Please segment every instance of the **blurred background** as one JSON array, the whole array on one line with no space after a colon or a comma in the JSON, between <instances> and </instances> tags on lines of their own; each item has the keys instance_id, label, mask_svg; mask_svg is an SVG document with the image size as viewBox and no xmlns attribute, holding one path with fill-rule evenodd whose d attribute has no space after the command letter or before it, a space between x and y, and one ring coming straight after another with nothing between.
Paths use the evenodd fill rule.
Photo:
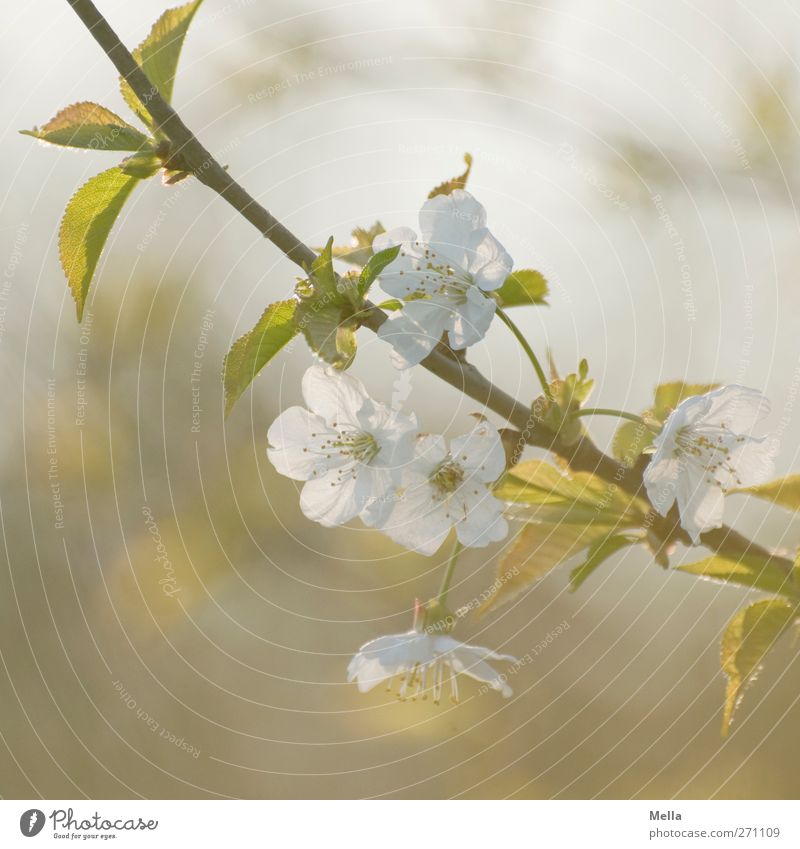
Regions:
<instances>
[{"instance_id":1,"label":"blurred background","mask_svg":"<svg viewBox=\"0 0 800 849\"><path fill-rule=\"evenodd\" d=\"M57 263L58 219L71 192L118 155L47 148L20 134L75 100L96 100L125 116L111 65L63 1L8 8L1 36L0 353L4 434L0 467L0 793L5 797L241 797L796 798L798 793L800 665L788 638L773 651L724 742L719 733L723 692L717 645L727 619L754 595L661 570L637 549L618 556L571 596L563 566L504 609L460 622L456 637L532 660L515 672L510 701L465 685L461 706L398 702L381 690L362 697L344 678L348 658L365 640L409 627L414 598L434 594L445 562L408 553L357 525L326 531L301 516L295 483L279 477L265 459L266 428L280 410L299 400L299 377L312 359L302 342L283 351L223 423L220 373L223 355L269 303L290 294L298 271L217 197L189 179L171 188L152 180L135 191L110 238L81 327ZM465 150L476 159L470 185L518 266L539 268L551 281L550 307L518 311L518 321L541 353L548 346L563 373L588 357L598 405L641 411L662 380L729 381L762 388L774 402L769 426L782 438L777 472L800 471L798 224L799 17L788 1L761 4L480 0L451 5L415 0L315 4L301 0L206 0L189 33L173 98L186 122L262 203L309 243L345 242L356 225L412 225L429 188L460 171ZM363 330L355 370L376 397L416 411L425 429L457 435L475 406L418 369L404 377L391 368L385 346ZM469 357L508 392L530 399L535 392L530 370L499 322ZM800 542L800 526L788 513L730 498L726 519L768 545L790 549ZM103 0L97 4L130 47L144 38L164 2ZM463 556L451 599L466 605L491 583L499 547ZM591 433L607 448L615 423L594 419ZM535 648L564 621L570 625L541 652Z\"/></svg>"}]
</instances>

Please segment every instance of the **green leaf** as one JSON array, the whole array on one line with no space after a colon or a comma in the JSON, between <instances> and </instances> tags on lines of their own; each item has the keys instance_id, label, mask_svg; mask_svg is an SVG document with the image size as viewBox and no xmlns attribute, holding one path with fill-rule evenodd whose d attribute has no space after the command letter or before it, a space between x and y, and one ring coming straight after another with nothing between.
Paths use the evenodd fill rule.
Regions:
<instances>
[{"instance_id":1,"label":"green leaf","mask_svg":"<svg viewBox=\"0 0 800 849\"><path fill-rule=\"evenodd\" d=\"M403 302L397 299L388 299L378 304L377 306L385 311L394 312L402 309L404 305Z\"/></svg>"},{"instance_id":2,"label":"green leaf","mask_svg":"<svg viewBox=\"0 0 800 849\"><path fill-rule=\"evenodd\" d=\"M740 557L735 560L715 555L700 561L675 567L680 571L714 581L749 587L773 593L794 593L795 589L791 575L784 571L771 560L750 555Z\"/></svg>"},{"instance_id":3,"label":"green leaf","mask_svg":"<svg viewBox=\"0 0 800 849\"><path fill-rule=\"evenodd\" d=\"M190 24L202 0L195 0L181 6L167 10L160 16L143 42L131 54L167 104L171 101L176 70L184 40ZM120 78L120 87L123 98L136 115L150 128L154 129L152 121L147 111L128 83L124 78Z\"/></svg>"},{"instance_id":4,"label":"green leaf","mask_svg":"<svg viewBox=\"0 0 800 849\"><path fill-rule=\"evenodd\" d=\"M234 404L260 371L298 332L293 321L297 302L293 299L274 303L268 306L253 329L238 339L231 348L226 357L223 365L225 400L225 416L229 414Z\"/></svg>"},{"instance_id":5,"label":"green leaf","mask_svg":"<svg viewBox=\"0 0 800 849\"><path fill-rule=\"evenodd\" d=\"M312 264L308 279L298 284L296 291L299 300L295 313L295 326L304 336L310 348L325 361L339 369L347 369L352 362L356 352L356 331L359 325L358 315L363 305L363 297L359 294L359 278L348 275L337 278L332 262L332 237L322 252Z\"/></svg>"},{"instance_id":6,"label":"green leaf","mask_svg":"<svg viewBox=\"0 0 800 849\"><path fill-rule=\"evenodd\" d=\"M359 280L358 289L359 293L362 297L366 295L374 281L388 265L396 259L402 246L398 245L383 250L372 256L362 270Z\"/></svg>"},{"instance_id":7,"label":"green leaf","mask_svg":"<svg viewBox=\"0 0 800 849\"><path fill-rule=\"evenodd\" d=\"M597 544L599 557L600 544L619 534L620 529L641 527L647 513L648 505L587 472L567 477L554 467L542 461L529 461L516 466L502 478L495 490L496 497L512 503L508 511L512 516L526 522L499 562L496 580L486 601L479 610L481 614L511 599L551 570L590 545Z\"/></svg>"},{"instance_id":8,"label":"green leaf","mask_svg":"<svg viewBox=\"0 0 800 849\"><path fill-rule=\"evenodd\" d=\"M575 592L583 583L604 561L621 549L636 543L640 541L640 537L635 536L618 534L599 539L589 547L585 562L570 572L570 591Z\"/></svg>"},{"instance_id":9,"label":"green leaf","mask_svg":"<svg viewBox=\"0 0 800 849\"><path fill-rule=\"evenodd\" d=\"M645 502L628 494L619 487L586 472L581 472L568 476L545 461L531 460L515 466L501 478L494 491L497 498L515 504L515 514L540 521L602 522L615 523L621 520L630 525L637 525L643 521L649 509Z\"/></svg>"},{"instance_id":10,"label":"green leaf","mask_svg":"<svg viewBox=\"0 0 800 849\"><path fill-rule=\"evenodd\" d=\"M490 610L508 602L569 558L596 541L605 539L611 530L606 526L599 524L579 524L551 522L532 522L524 525L502 556L497 568L496 580L488 592L487 598L478 610L478 615L482 616Z\"/></svg>"},{"instance_id":11,"label":"green leaf","mask_svg":"<svg viewBox=\"0 0 800 849\"><path fill-rule=\"evenodd\" d=\"M654 406L650 409L643 411L642 416L648 424L663 425L670 414L682 401L690 397L703 394L717 388L718 384L688 384L681 381L674 381L656 386L654 397ZM618 428L612 441L612 452L615 457L629 466L633 466L642 452L651 446L656 434L644 425L625 420Z\"/></svg>"},{"instance_id":12,"label":"green leaf","mask_svg":"<svg viewBox=\"0 0 800 849\"><path fill-rule=\"evenodd\" d=\"M728 679L723 713L722 736L727 736L734 712L740 703L746 686L754 680L765 656L774 643L790 625L797 613L795 606L781 599L763 599L741 610L730 620L721 641L721 667Z\"/></svg>"},{"instance_id":13,"label":"green leaf","mask_svg":"<svg viewBox=\"0 0 800 849\"><path fill-rule=\"evenodd\" d=\"M547 281L540 272L530 269L521 269L513 272L507 277L503 284L496 292L497 296L502 307L507 307L531 305L546 305L549 292Z\"/></svg>"},{"instance_id":14,"label":"green leaf","mask_svg":"<svg viewBox=\"0 0 800 849\"><path fill-rule=\"evenodd\" d=\"M359 267L366 265L373 253L372 246L374 239L386 230L380 221L376 221L370 228L355 228L352 232L352 244L347 246L332 246L332 253L333 257ZM319 253L323 248L315 248Z\"/></svg>"},{"instance_id":15,"label":"green leaf","mask_svg":"<svg viewBox=\"0 0 800 849\"><path fill-rule=\"evenodd\" d=\"M355 355L357 346L355 333L358 325L354 319L345 316L342 309L334 305L316 309L313 301L301 301L298 304L295 316L295 326L304 336L310 348L323 360L338 369L343 370L350 366Z\"/></svg>"},{"instance_id":16,"label":"green leaf","mask_svg":"<svg viewBox=\"0 0 800 849\"><path fill-rule=\"evenodd\" d=\"M83 149L121 151L138 151L150 143L147 137L114 113L99 104L88 102L80 102L71 105L60 111L53 118L40 128L20 131L22 133L52 144Z\"/></svg>"},{"instance_id":17,"label":"green leaf","mask_svg":"<svg viewBox=\"0 0 800 849\"><path fill-rule=\"evenodd\" d=\"M115 167L93 177L76 192L68 203L60 225L59 240L59 251L61 263L77 306L77 318L81 320L91 280L107 238L114 223L138 179L123 172L121 168Z\"/></svg>"},{"instance_id":18,"label":"green leaf","mask_svg":"<svg viewBox=\"0 0 800 849\"><path fill-rule=\"evenodd\" d=\"M748 494L766 500L795 512L800 511L800 475L793 475L760 485L730 490L734 493Z\"/></svg>"},{"instance_id":19,"label":"green leaf","mask_svg":"<svg viewBox=\"0 0 800 849\"><path fill-rule=\"evenodd\" d=\"M651 446L656 434L644 424L625 420L616 430L612 443L613 456L630 467L634 466L638 458L646 448Z\"/></svg>"},{"instance_id":20,"label":"green leaf","mask_svg":"<svg viewBox=\"0 0 800 849\"><path fill-rule=\"evenodd\" d=\"M472 156L468 153L464 153L464 160L466 167L465 171L460 175L444 182L435 187L428 195L428 199L432 199L438 195L448 195L457 189L465 189L470 174L473 161Z\"/></svg>"}]
</instances>

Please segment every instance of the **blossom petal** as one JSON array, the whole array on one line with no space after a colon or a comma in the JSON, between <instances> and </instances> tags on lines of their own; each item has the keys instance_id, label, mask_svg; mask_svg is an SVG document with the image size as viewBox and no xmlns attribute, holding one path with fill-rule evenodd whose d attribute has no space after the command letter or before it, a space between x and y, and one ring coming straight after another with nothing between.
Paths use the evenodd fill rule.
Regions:
<instances>
[{"instance_id":1,"label":"blossom petal","mask_svg":"<svg viewBox=\"0 0 800 849\"><path fill-rule=\"evenodd\" d=\"M404 369L418 364L427 357L438 343L439 338L433 335L408 316L402 313L387 320L379 327L377 336L388 343L394 348L393 363L397 368Z\"/></svg>"},{"instance_id":2,"label":"blossom petal","mask_svg":"<svg viewBox=\"0 0 800 849\"><path fill-rule=\"evenodd\" d=\"M399 245L412 245L416 242L417 236L416 232L411 228L404 226L400 226L384 232L376 236L373 241L372 246L373 253L378 253L389 248ZM395 260L389 267L394 264Z\"/></svg>"},{"instance_id":3,"label":"blossom petal","mask_svg":"<svg viewBox=\"0 0 800 849\"><path fill-rule=\"evenodd\" d=\"M415 414L406 415L383 404L373 403L370 409L365 405L360 412L358 418L363 431L373 434L379 446L379 452L371 462L372 466L400 471L412 460L418 427L417 419Z\"/></svg>"},{"instance_id":4,"label":"blossom petal","mask_svg":"<svg viewBox=\"0 0 800 849\"><path fill-rule=\"evenodd\" d=\"M766 396L754 389L738 385L727 385L703 395L708 401L708 408L700 419L711 424L722 424L734 433L740 434L745 433L770 412L770 404Z\"/></svg>"},{"instance_id":5,"label":"blossom petal","mask_svg":"<svg viewBox=\"0 0 800 849\"><path fill-rule=\"evenodd\" d=\"M409 470L413 479L414 475L424 479L440 464L444 461L448 454L446 440L442 435L434 434L422 434L417 438L414 448L414 461Z\"/></svg>"},{"instance_id":6,"label":"blossom petal","mask_svg":"<svg viewBox=\"0 0 800 849\"><path fill-rule=\"evenodd\" d=\"M487 657L493 659L514 662L519 662L511 655L499 655L481 647L475 647L464 644L460 644L451 650L448 659L455 673L464 674L476 680L486 683L493 689L500 692L505 698L509 698L513 693L512 689L507 683L505 677L483 659Z\"/></svg>"},{"instance_id":7,"label":"blossom petal","mask_svg":"<svg viewBox=\"0 0 800 849\"><path fill-rule=\"evenodd\" d=\"M382 636L363 645L348 665L348 682L357 681L359 692L366 693L380 683L400 674L417 663L424 664L433 661L433 652L430 638L427 634L411 631L403 634L389 635Z\"/></svg>"},{"instance_id":8,"label":"blossom petal","mask_svg":"<svg viewBox=\"0 0 800 849\"><path fill-rule=\"evenodd\" d=\"M391 469L376 468L371 466L364 468L359 477L365 480L364 486L360 488L355 497L363 504L359 515L365 525L372 528L383 529L398 500L396 483L397 473Z\"/></svg>"},{"instance_id":9,"label":"blossom petal","mask_svg":"<svg viewBox=\"0 0 800 849\"><path fill-rule=\"evenodd\" d=\"M432 487L426 479L418 478L416 482L410 483L403 489L398 492L397 502L381 530L391 539L411 550L430 556L436 552L449 534L452 523L448 517L446 504L435 497Z\"/></svg>"},{"instance_id":10,"label":"blossom petal","mask_svg":"<svg viewBox=\"0 0 800 849\"><path fill-rule=\"evenodd\" d=\"M457 674L462 674L487 684L490 688L501 693L504 698L510 698L513 693L512 689L505 680L504 676L487 663L483 661L474 661L466 665L459 656L453 655L450 661L453 671Z\"/></svg>"},{"instance_id":11,"label":"blossom petal","mask_svg":"<svg viewBox=\"0 0 800 849\"><path fill-rule=\"evenodd\" d=\"M693 471L682 473L678 480L677 497L682 527L690 536L694 544L700 544L700 535L705 531L721 527L724 513L724 493L718 485L708 483L701 470Z\"/></svg>"},{"instance_id":12,"label":"blossom petal","mask_svg":"<svg viewBox=\"0 0 800 849\"><path fill-rule=\"evenodd\" d=\"M305 373L302 380L302 391L307 407L330 423L357 425L357 414L368 397L367 393L361 381L349 374L317 365L313 365Z\"/></svg>"},{"instance_id":13,"label":"blossom petal","mask_svg":"<svg viewBox=\"0 0 800 849\"><path fill-rule=\"evenodd\" d=\"M474 655L474 659L483 660L505 661L517 663L518 659L514 656L505 654L498 653L491 649L485 647L473 645L461 642L448 635L441 635L434 638L433 649L438 653L443 653L454 651L464 654ZM466 664L470 660L465 660Z\"/></svg>"},{"instance_id":14,"label":"blossom petal","mask_svg":"<svg viewBox=\"0 0 800 849\"><path fill-rule=\"evenodd\" d=\"M466 547L483 547L506 538L508 531L508 524L503 515L503 504L483 486L472 488L471 483L465 482L459 491L459 495L464 491L462 502L464 509L463 516L456 521L455 528L460 543Z\"/></svg>"},{"instance_id":15,"label":"blossom petal","mask_svg":"<svg viewBox=\"0 0 800 849\"><path fill-rule=\"evenodd\" d=\"M451 449L453 457L469 474L468 476L485 483L493 482L505 471L506 457L499 434L495 427L488 420L482 420L477 422L470 432L452 440Z\"/></svg>"},{"instance_id":16,"label":"blossom petal","mask_svg":"<svg viewBox=\"0 0 800 849\"><path fill-rule=\"evenodd\" d=\"M356 477L346 476L342 479L336 470L320 478L315 478L306 482L301 493L300 507L306 517L327 527L333 527L343 524L358 515L365 508L365 503L357 497Z\"/></svg>"},{"instance_id":17,"label":"blossom petal","mask_svg":"<svg viewBox=\"0 0 800 849\"><path fill-rule=\"evenodd\" d=\"M280 474L296 480L308 480L316 474L323 473L327 468L326 458L315 449L315 444L321 441L319 437L312 437L312 433L326 435L330 433L323 419L301 407L295 406L287 409L273 422L267 433L268 447L267 454L270 461Z\"/></svg>"},{"instance_id":18,"label":"blossom petal","mask_svg":"<svg viewBox=\"0 0 800 849\"><path fill-rule=\"evenodd\" d=\"M476 285L485 291L489 291L500 288L512 270L513 260L500 242L493 236L489 230L485 229L473 231L466 246L466 268L473 276Z\"/></svg>"},{"instance_id":19,"label":"blossom petal","mask_svg":"<svg viewBox=\"0 0 800 849\"><path fill-rule=\"evenodd\" d=\"M671 449L669 454L659 452L653 456L644 473L644 481L648 497L653 507L663 516L667 516L675 501L680 470L679 460L672 456Z\"/></svg>"},{"instance_id":20,"label":"blossom petal","mask_svg":"<svg viewBox=\"0 0 800 849\"><path fill-rule=\"evenodd\" d=\"M486 210L471 194L463 190L456 190L448 195L438 195L424 203L419 215L419 222L423 242L427 243L436 255L461 268L465 268L466 250L473 231L484 228L486 224Z\"/></svg>"},{"instance_id":21,"label":"blossom petal","mask_svg":"<svg viewBox=\"0 0 800 849\"><path fill-rule=\"evenodd\" d=\"M470 287L467 291L467 302L456 311L453 316L448 336L450 345L455 350L460 350L468 347L483 339L493 319L496 308L496 302L492 299L485 296L475 287Z\"/></svg>"},{"instance_id":22,"label":"blossom petal","mask_svg":"<svg viewBox=\"0 0 800 849\"><path fill-rule=\"evenodd\" d=\"M779 441L774 438L768 437L759 439L749 438L735 447L731 452L728 458L728 463L735 472L735 479L728 481L726 486L750 487L766 482L774 473L774 460L779 448Z\"/></svg>"}]
</instances>

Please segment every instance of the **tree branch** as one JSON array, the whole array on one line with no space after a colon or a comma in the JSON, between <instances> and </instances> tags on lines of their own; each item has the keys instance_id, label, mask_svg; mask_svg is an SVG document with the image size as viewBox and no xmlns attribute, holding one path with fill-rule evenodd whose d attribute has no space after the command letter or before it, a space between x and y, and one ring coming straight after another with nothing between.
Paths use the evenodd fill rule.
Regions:
<instances>
[{"instance_id":1,"label":"tree branch","mask_svg":"<svg viewBox=\"0 0 800 849\"><path fill-rule=\"evenodd\" d=\"M137 96L161 132L173 146L172 155L203 184L217 193L291 260L306 271L316 258L316 253L257 202L219 163L185 124L175 110L163 98L91 0L66 0ZM492 384L473 366L442 350L435 350L421 363L426 369L488 409L507 420L522 432L527 444L553 452L566 461L574 470L590 472L634 495L642 494L643 483L641 467L629 469L601 452L587 437L573 446L564 445L556 434L537 424L529 405L521 403ZM726 526L702 535L703 544L714 551L734 557L746 554L770 557L769 551ZM664 540L690 543L688 536L680 527L677 514L674 510L666 519L656 515L651 528ZM375 332L388 317L383 311L367 301L361 323ZM773 563L790 572L793 565L789 559L773 556Z\"/></svg>"}]
</instances>

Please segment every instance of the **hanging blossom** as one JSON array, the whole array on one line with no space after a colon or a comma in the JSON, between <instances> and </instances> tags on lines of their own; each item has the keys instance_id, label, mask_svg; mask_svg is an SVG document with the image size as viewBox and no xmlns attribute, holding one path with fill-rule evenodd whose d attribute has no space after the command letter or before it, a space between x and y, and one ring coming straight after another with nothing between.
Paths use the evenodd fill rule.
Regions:
<instances>
[{"instance_id":1,"label":"hanging blossom","mask_svg":"<svg viewBox=\"0 0 800 849\"><path fill-rule=\"evenodd\" d=\"M370 399L362 383L350 375L316 365L307 370L302 381L302 393L308 409L297 406L287 409L274 422L268 430L268 457L278 472L293 479L306 482L301 492L300 507L307 517L326 526L340 525L359 515L371 525L381 525L394 506L389 496L398 482L403 465L412 459L417 426L416 417L404 415Z\"/></svg>"},{"instance_id":2,"label":"hanging blossom","mask_svg":"<svg viewBox=\"0 0 800 849\"><path fill-rule=\"evenodd\" d=\"M410 549L428 555L434 555L454 525L460 543L465 546L482 547L506 537L509 528L503 514L504 506L490 491L489 486L504 472L506 459L504 449L497 429L481 417L471 432L453 440L449 452L444 436L424 434L417 438L414 457L404 470L396 495L394 507L382 525L376 525L392 539Z\"/></svg>"},{"instance_id":3,"label":"hanging blossom","mask_svg":"<svg viewBox=\"0 0 800 849\"><path fill-rule=\"evenodd\" d=\"M375 253L401 244L399 255L380 275L381 286L388 294L404 300L403 310L381 326L377 334L394 347L393 361L398 368L406 368L422 361L446 333L450 347L457 351L466 348L484 338L495 312L495 300L485 294L501 286L512 269L512 259L486 226L485 208L467 191L457 190L448 195L439 195L424 203L419 215L421 238L410 228L400 227L379 235L372 243Z\"/></svg>"},{"instance_id":4,"label":"hanging blossom","mask_svg":"<svg viewBox=\"0 0 800 849\"><path fill-rule=\"evenodd\" d=\"M681 523L695 544L699 543L701 533L722 526L725 492L733 488L750 486L765 482L773 472L773 458L777 451L777 440L751 437L748 433L756 423L768 414L770 406L765 396L755 390L731 384L701 395L687 398L671 414L653 444L656 450L643 475L649 500L661 515L666 516L677 499Z\"/></svg>"},{"instance_id":5,"label":"hanging blossom","mask_svg":"<svg viewBox=\"0 0 800 849\"><path fill-rule=\"evenodd\" d=\"M514 656L499 654L487 648L465 644L447 635L432 635L427 632L413 630L406 633L382 636L363 645L348 665L348 682L356 681L360 692L366 693L382 682L387 682L387 690L391 690L393 678L399 680L398 695L400 699L426 697L431 692L434 703L439 704L444 687L449 683L451 699L456 704L459 700L457 676L462 674L484 683L507 698L512 695L512 688L506 683L506 679L489 664L487 660L517 662Z\"/></svg>"}]
</instances>

